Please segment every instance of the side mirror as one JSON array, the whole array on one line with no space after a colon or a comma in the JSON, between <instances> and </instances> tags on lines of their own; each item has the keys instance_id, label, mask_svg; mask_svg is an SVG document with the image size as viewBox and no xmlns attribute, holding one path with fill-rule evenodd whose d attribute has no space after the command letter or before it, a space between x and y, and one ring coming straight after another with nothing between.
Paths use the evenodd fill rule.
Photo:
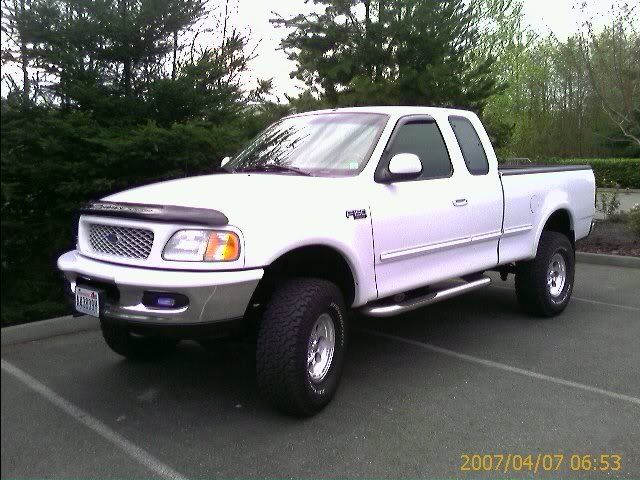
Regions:
<instances>
[{"instance_id":1,"label":"side mirror","mask_svg":"<svg viewBox=\"0 0 640 480\"><path fill-rule=\"evenodd\" d=\"M224 157L221 162L221 166L223 166L231 160L231 157L229 156L225 157Z\"/></svg>"},{"instance_id":2,"label":"side mirror","mask_svg":"<svg viewBox=\"0 0 640 480\"><path fill-rule=\"evenodd\" d=\"M389 177L389 181L400 180L406 180L416 178L422 173L422 163L417 155L409 153L401 153L393 156L390 161L388 167Z\"/></svg>"}]
</instances>

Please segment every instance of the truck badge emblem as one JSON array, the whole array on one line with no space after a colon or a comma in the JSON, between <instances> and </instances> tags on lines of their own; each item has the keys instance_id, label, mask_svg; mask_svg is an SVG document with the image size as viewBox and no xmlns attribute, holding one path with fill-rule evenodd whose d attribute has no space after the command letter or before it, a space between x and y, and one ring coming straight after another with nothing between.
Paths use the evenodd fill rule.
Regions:
<instances>
[{"instance_id":1,"label":"truck badge emblem","mask_svg":"<svg viewBox=\"0 0 640 480\"><path fill-rule=\"evenodd\" d=\"M365 209L360 209L356 210L352 210L346 211L346 218L350 218L351 217L355 220L367 218L367 214Z\"/></svg>"},{"instance_id":2,"label":"truck badge emblem","mask_svg":"<svg viewBox=\"0 0 640 480\"><path fill-rule=\"evenodd\" d=\"M114 245L118 244L120 239L119 238L117 234L113 233L110 233L106 235L106 239L110 244Z\"/></svg>"}]
</instances>

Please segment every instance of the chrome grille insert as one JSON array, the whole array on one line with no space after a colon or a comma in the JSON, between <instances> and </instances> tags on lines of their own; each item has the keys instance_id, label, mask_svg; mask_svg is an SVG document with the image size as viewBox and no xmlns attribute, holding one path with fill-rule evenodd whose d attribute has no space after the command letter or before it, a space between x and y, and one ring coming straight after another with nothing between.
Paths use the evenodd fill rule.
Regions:
<instances>
[{"instance_id":1,"label":"chrome grille insert","mask_svg":"<svg viewBox=\"0 0 640 480\"><path fill-rule=\"evenodd\" d=\"M144 259L148 258L152 248L154 237L153 231L144 229L123 227L109 225L93 224L89 224L89 242L93 250L99 253L113 255L130 258Z\"/></svg>"}]
</instances>

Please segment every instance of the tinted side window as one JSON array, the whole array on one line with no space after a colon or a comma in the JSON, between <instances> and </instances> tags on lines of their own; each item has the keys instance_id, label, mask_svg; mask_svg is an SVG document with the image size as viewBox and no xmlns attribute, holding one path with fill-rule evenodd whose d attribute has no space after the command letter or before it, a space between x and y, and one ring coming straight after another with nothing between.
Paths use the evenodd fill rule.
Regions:
<instances>
[{"instance_id":1,"label":"tinted side window","mask_svg":"<svg viewBox=\"0 0 640 480\"><path fill-rule=\"evenodd\" d=\"M394 155L402 153L411 153L417 155L420 159L423 166L423 171L420 179L424 179L444 177L450 176L452 172L452 167L447 149L439 129L435 122L413 122L402 125L396 135L390 149L388 158L391 159Z\"/></svg>"},{"instance_id":2,"label":"tinted side window","mask_svg":"<svg viewBox=\"0 0 640 480\"><path fill-rule=\"evenodd\" d=\"M483 175L488 173L489 169L488 160L480 139L473 125L467 118L461 117L449 117L449 122L452 127L460 147L467 167L470 173L474 175Z\"/></svg>"}]
</instances>

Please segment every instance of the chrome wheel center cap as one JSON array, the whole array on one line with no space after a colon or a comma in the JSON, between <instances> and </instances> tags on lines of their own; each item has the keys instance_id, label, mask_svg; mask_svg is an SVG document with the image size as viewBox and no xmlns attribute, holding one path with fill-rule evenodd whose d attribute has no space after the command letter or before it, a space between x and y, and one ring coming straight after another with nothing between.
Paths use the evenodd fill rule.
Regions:
<instances>
[{"instance_id":1,"label":"chrome wheel center cap","mask_svg":"<svg viewBox=\"0 0 640 480\"><path fill-rule=\"evenodd\" d=\"M550 295L557 298L563 291L566 281L567 276L566 271L566 263L563 255L559 253L555 253L550 262L547 273L547 285Z\"/></svg>"},{"instance_id":2,"label":"chrome wheel center cap","mask_svg":"<svg viewBox=\"0 0 640 480\"><path fill-rule=\"evenodd\" d=\"M317 383L321 382L326 376L330 368L335 348L335 329L333 320L329 314L323 313L316 321L312 329L308 344L307 361L307 368L309 376L312 382Z\"/></svg>"}]
</instances>

